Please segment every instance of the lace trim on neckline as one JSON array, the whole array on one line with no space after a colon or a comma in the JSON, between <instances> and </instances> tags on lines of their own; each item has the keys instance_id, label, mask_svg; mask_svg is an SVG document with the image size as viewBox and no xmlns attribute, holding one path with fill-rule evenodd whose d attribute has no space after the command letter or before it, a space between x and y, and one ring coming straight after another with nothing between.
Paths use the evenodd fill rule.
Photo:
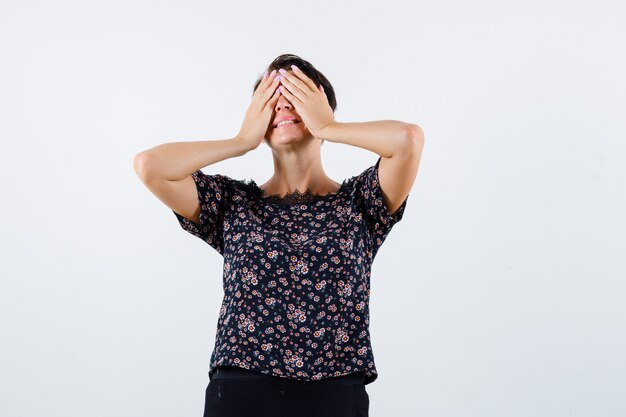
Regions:
<instances>
[{"instance_id":1,"label":"lace trim on neckline","mask_svg":"<svg viewBox=\"0 0 626 417\"><path fill-rule=\"evenodd\" d=\"M310 188L308 188L303 192L299 191L297 188L293 191L281 196L279 193L264 195L265 191L258 186L254 180L250 180L247 184L256 189L258 198L263 201L272 202L282 204L305 203L315 202L338 195L343 189L347 181L344 180L337 191L324 194L316 193L312 192Z\"/></svg>"}]
</instances>

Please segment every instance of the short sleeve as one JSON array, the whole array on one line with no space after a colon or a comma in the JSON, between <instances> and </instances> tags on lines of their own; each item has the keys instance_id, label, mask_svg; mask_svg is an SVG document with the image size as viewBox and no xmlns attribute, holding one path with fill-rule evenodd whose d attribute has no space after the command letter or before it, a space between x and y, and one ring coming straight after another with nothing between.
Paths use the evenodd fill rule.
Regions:
<instances>
[{"instance_id":1,"label":"short sleeve","mask_svg":"<svg viewBox=\"0 0 626 417\"><path fill-rule=\"evenodd\" d=\"M379 157L375 164L364 170L361 174L357 175L353 184L354 188L354 194L357 198L357 207L364 217L369 240L372 248L372 258L374 258L378 250L385 240L394 225L402 219L408 200L408 195L400 206L392 213L389 212L385 203L378 175L378 168L382 157Z\"/></svg>"},{"instance_id":2,"label":"short sleeve","mask_svg":"<svg viewBox=\"0 0 626 417\"><path fill-rule=\"evenodd\" d=\"M200 169L191 174L196 186L198 199L201 209L199 217L199 225L172 210L183 229L204 241L223 255L224 243L224 229L225 213L228 206L227 201L230 195L230 187L231 179L226 176L218 174L210 175L204 174Z\"/></svg>"}]
</instances>

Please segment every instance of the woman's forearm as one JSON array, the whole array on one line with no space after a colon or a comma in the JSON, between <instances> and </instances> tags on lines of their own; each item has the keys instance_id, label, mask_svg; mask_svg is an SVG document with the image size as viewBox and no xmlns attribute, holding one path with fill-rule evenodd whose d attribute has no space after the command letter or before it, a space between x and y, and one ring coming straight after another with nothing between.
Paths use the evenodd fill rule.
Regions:
<instances>
[{"instance_id":1,"label":"woman's forearm","mask_svg":"<svg viewBox=\"0 0 626 417\"><path fill-rule=\"evenodd\" d=\"M141 178L145 180L153 179L180 180L197 170L216 163L223 160L244 155L250 150L246 144L236 138L206 141L176 142L165 143L137 154L134 159L134 169Z\"/></svg>"},{"instance_id":2,"label":"woman's forearm","mask_svg":"<svg viewBox=\"0 0 626 417\"><path fill-rule=\"evenodd\" d=\"M383 120L379 121L357 122L339 122L335 121L323 127L319 137L331 142L342 143L366 149L376 153L381 156L389 158L399 153L406 152L407 146L411 146L422 137L422 133L421 128L417 125L394 120Z\"/></svg>"}]
</instances>

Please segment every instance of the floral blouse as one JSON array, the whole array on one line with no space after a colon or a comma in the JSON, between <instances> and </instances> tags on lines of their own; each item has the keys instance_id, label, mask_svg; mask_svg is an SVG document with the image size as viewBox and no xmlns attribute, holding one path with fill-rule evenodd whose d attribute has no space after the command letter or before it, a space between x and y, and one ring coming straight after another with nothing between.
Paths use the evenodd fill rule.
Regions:
<instances>
[{"instance_id":1,"label":"floral blouse","mask_svg":"<svg viewBox=\"0 0 626 417\"><path fill-rule=\"evenodd\" d=\"M215 343L209 366L209 379L213 376L216 367L222 365L235 366L275 376L304 380L316 380L363 371L367 385L378 377L370 341L369 324L370 275L373 259L395 223L402 219L408 197L394 213L389 213L384 202L378 176L379 159L358 175L345 179L337 192L323 195L296 191L281 197L277 194L264 196L263 191L253 180L240 181L221 174L208 175L199 170L193 173L201 208L198 224L174 212L183 229L203 240L223 256L223 299L219 313Z\"/></svg>"}]
</instances>

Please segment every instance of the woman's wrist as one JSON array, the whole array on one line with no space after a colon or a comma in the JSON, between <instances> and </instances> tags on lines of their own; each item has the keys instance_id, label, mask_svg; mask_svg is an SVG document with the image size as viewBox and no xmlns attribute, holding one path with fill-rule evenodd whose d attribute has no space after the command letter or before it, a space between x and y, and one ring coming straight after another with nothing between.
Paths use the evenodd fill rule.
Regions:
<instances>
[{"instance_id":1,"label":"woman's wrist","mask_svg":"<svg viewBox=\"0 0 626 417\"><path fill-rule=\"evenodd\" d=\"M244 140L240 137L236 136L231 139L235 145L234 148L238 152L238 156L242 156L253 149L249 142Z\"/></svg>"}]
</instances>

